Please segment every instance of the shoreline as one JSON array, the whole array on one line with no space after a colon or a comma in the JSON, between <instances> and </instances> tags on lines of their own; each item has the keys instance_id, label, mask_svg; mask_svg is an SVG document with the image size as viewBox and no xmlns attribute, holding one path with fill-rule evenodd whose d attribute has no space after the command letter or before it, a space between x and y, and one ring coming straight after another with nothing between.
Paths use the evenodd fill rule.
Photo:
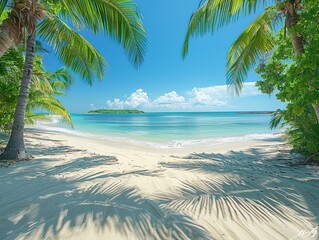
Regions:
<instances>
[{"instance_id":1,"label":"shoreline","mask_svg":"<svg viewBox=\"0 0 319 240\"><path fill-rule=\"evenodd\" d=\"M211 138L193 139L185 139L167 140L143 139L127 137L126 138L118 136L106 135L85 132L83 131L71 129L60 127L55 127L39 125L35 127L28 127L26 131L36 131L51 132L57 134L66 135L78 138L88 139L91 141L99 142L100 143L104 142L113 146L117 146L118 144L125 143L129 147L138 149L142 148L158 150L161 149L165 150L170 149L185 149L187 152L191 149L195 149L196 151L203 150L208 150L210 151L215 148L220 149L225 148L229 148L229 144L235 148L238 143L242 148L246 145L253 145L259 142L264 140L269 141L282 142L282 132L268 133L261 133L251 134L236 136L232 136Z\"/></svg>"},{"instance_id":2,"label":"shoreline","mask_svg":"<svg viewBox=\"0 0 319 240\"><path fill-rule=\"evenodd\" d=\"M269 129L268 117L257 115L251 117L244 114L238 118L238 113L233 112L227 113L211 113L150 113L143 116L139 115L127 116L120 116L117 114L103 114L97 115L93 114L72 114L73 123L77 127L74 129L69 128L61 123L60 118L56 116L52 116L52 123L44 122L39 122L36 127L42 127L47 130L59 131L84 137L114 140L128 142L136 142L143 146L148 145L152 145L164 148L171 148L177 145L203 145L212 145L219 142L225 141L229 142L234 141L244 141L252 139L267 138L272 134L278 132Z\"/></svg>"},{"instance_id":3,"label":"shoreline","mask_svg":"<svg viewBox=\"0 0 319 240\"><path fill-rule=\"evenodd\" d=\"M0 168L0 179L2 186L0 201L0 231L3 239L101 239L107 237L111 239L275 239L306 239L296 237L302 231L311 231L319 225L318 193L319 181L319 166L297 166L292 164L300 160L290 153L289 149L280 139L265 139L256 141L225 143L214 146L163 149L159 148L138 146L127 142L113 142L108 140L92 139L33 128L28 128L26 134L26 147L35 158L33 160L15 163L5 168Z\"/></svg>"}]
</instances>

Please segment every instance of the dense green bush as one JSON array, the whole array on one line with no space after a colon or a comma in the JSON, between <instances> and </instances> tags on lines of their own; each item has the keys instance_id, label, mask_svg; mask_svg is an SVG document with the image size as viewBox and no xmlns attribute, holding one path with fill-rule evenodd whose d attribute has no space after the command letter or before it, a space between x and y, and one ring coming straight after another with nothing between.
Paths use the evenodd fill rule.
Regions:
<instances>
[{"instance_id":1,"label":"dense green bush","mask_svg":"<svg viewBox=\"0 0 319 240\"><path fill-rule=\"evenodd\" d=\"M42 55L36 55L32 83L27 107L26 120L27 124L32 124L39 120L49 120L47 113L62 116L62 120L72 125L72 122L69 113L56 97L56 95L63 95L72 82L72 78L65 68L60 68L55 73L46 72L42 65ZM0 59L0 130L5 131L9 131L13 122L15 109L20 89L20 81L22 74L24 62L24 56L22 51L23 47L21 48L10 48Z\"/></svg>"},{"instance_id":2,"label":"dense green bush","mask_svg":"<svg viewBox=\"0 0 319 240\"><path fill-rule=\"evenodd\" d=\"M300 152L312 159L319 159L319 127L318 118L315 113L314 107L319 105L319 26L317 22L319 18L319 5L314 1L311 0L304 3L299 22L291 31L302 34L304 41L304 53L297 56L294 54L291 42L286 36L284 29L278 32L276 39L276 47L272 54L263 60L261 64L257 67L256 72L262 77L261 81L257 82L257 85L262 92L268 94L275 92L277 99L287 103L287 107L285 110L276 112L271 122L271 127L276 127L281 122L288 125L286 136L296 151Z\"/></svg>"}]
</instances>

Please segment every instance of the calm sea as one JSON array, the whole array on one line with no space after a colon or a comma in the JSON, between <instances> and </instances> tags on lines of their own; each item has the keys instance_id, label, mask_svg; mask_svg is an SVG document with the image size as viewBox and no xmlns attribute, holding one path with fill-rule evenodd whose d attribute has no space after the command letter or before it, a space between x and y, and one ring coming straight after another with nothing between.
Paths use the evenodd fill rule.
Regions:
<instances>
[{"instance_id":1,"label":"calm sea","mask_svg":"<svg viewBox=\"0 0 319 240\"><path fill-rule=\"evenodd\" d=\"M207 140L221 141L225 139L240 137L255 139L268 137L276 132L269 129L270 114L263 114L232 112L218 112L206 113L193 112L189 113L156 113L134 114L72 114L71 116L75 127L74 131L69 129L58 121L48 124L41 124L46 127L55 128L61 131L70 131L74 133L105 138L109 138L130 139L140 141L155 142L159 143L192 140L196 141L201 140L209 141Z\"/></svg>"}]
</instances>

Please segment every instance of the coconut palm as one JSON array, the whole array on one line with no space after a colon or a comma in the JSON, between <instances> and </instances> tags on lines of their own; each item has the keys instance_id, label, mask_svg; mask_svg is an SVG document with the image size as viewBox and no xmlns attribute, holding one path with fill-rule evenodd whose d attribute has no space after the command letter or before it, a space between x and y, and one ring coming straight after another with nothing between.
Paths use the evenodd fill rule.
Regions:
<instances>
[{"instance_id":1,"label":"coconut palm","mask_svg":"<svg viewBox=\"0 0 319 240\"><path fill-rule=\"evenodd\" d=\"M49 120L50 118L45 114L33 113L33 110L42 110L53 115L60 115L63 121L72 126L70 115L64 106L56 99L55 95L65 95L65 91L68 89L72 82L72 77L64 66L53 73L48 72L43 68L41 55L36 55L35 59L31 87L26 112L26 123L33 124L38 120ZM10 48L0 60L0 100L1 104L0 113L0 129L7 131L10 126L12 125L14 116L13 115L15 104L18 98L20 81L23 71L24 56L21 49L17 48Z\"/></svg>"},{"instance_id":2,"label":"coconut palm","mask_svg":"<svg viewBox=\"0 0 319 240\"><path fill-rule=\"evenodd\" d=\"M275 45L274 36L279 23L283 20L288 31L298 23L298 10L300 10L300 0L281 1L273 0L273 5L266 7L262 13L251 23L237 39L229 49L227 65L227 83L238 95L241 91L243 82L247 76L248 71L252 68L263 55L271 51ZM266 5L264 4L270 1L262 0L207 0L201 2L200 6L192 15L189 22L188 29L185 39L182 53L184 58L187 56L190 38L194 36L200 36L210 32L212 33L224 26L239 19L240 16L250 14L256 12L257 4ZM296 55L303 53L304 49L301 35L296 33L289 33Z\"/></svg>"},{"instance_id":3,"label":"coconut palm","mask_svg":"<svg viewBox=\"0 0 319 240\"><path fill-rule=\"evenodd\" d=\"M29 92L32 76L35 48L35 41L37 36L53 47L54 51L58 56L62 63L73 71L77 73L86 81L91 85L94 78L102 79L106 68L107 64L98 51L75 30L72 28L73 26L79 30L86 28L90 29L95 33L102 31L122 45L132 63L137 66L143 62L146 46L146 36L136 4L131 0L42 0L0 0L0 15L6 8L8 11L8 16L3 22L0 27L0 58L10 46L20 43L23 39L26 46L26 53L23 76L21 83L20 93L15 113L15 117L11 134L7 147L0 157L2 159L18 159L26 157L23 135L24 129L24 120ZM71 23L70 27L66 22L66 20Z\"/></svg>"},{"instance_id":4,"label":"coconut palm","mask_svg":"<svg viewBox=\"0 0 319 240\"><path fill-rule=\"evenodd\" d=\"M274 0L270 1L262 0L202 0L198 9L192 15L189 22L188 29L184 42L182 54L184 58L188 53L189 41L191 37L203 35L210 32L212 33L222 27L227 25L232 22L238 20L241 15L245 15L255 13L258 4L265 6L268 1L274 4L265 8L264 12L255 19L244 31L237 39L230 48L228 54L227 67L227 84L236 94L240 94L244 80L247 78L248 71L253 67L262 56L272 51L275 46L275 31L281 28L277 26L280 22L284 22L284 29L288 31L294 51L296 56L301 55L304 51L304 42L302 34L290 30L299 22L299 16L298 12L302 10L302 0ZM312 104L318 120L319 120L319 105Z\"/></svg>"},{"instance_id":5,"label":"coconut palm","mask_svg":"<svg viewBox=\"0 0 319 240\"><path fill-rule=\"evenodd\" d=\"M46 114L36 114L32 112L33 109L42 110L52 115L57 115L61 116L62 121L68 124L73 127L72 121L69 113L63 105L56 97L58 95L65 95L67 90L73 82L73 79L71 75L65 67L61 67L56 71L52 73L47 71L43 68L41 55L37 55L35 59L35 65L33 69L33 73L32 82L30 90L29 99L27 106L27 114L26 121L30 124L34 124L39 118L44 120L48 119Z\"/></svg>"}]
</instances>

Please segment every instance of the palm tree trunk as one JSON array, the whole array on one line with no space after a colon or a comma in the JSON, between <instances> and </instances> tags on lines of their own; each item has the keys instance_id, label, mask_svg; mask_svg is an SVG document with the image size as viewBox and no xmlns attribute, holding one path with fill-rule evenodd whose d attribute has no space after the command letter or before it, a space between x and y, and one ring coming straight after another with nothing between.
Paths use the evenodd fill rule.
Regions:
<instances>
[{"instance_id":1,"label":"palm tree trunk","mask_svg":"<svg viewBox=\"0 0 319 240\"><path fill-rule=\"evenodd\" d=\"M294 4L295 6L295 0L291 0L290 2L286 3L286 24L288 32L293 26L294 26L298 23L299 19L299 17L297 13ZM289 33L292 43L294 50L294 51L297 56L303 53L304 53L303 39L302 36L295 33Z\"/></svg>"},{"instance_id":2,"label":"palm tree trunk","mask_svg":"<svg viewBox=\"0 0 319 240\"><path fill-rule=\"evenodd\" d=\"M4 152L1 154L0 159L23 159L27 157L25 149L24 140L24 124L27 104L32 76L32 72L33 68L35 51L35 32L29 35L27 42L27 47L26 56L23 75L21 83L20 93L18 98L18 102L16 107L14 121L9 141L6 147Z\"/></svg>"},{"instance_id":3,"label":"palm tree trunk","mask_svg":"<svg viewBox=\"0 0 319 240\"><path fill-rule=\"evenodd\" d=\"M296 11L295 6L295 0L291 0L290 2L286 3L286 20L287 30L289 30L298 23L299 19L299 17ZM304 53L303 37L299 34L299 35L295 33L289 33L290 36L295 54L298 56ZM314 111L315 111L318 122L319 122L319 105L313 104L312 104Z\"/></svg>"},{"instance_id":4,"label":"palm tree trunk","mask_svg":"<svg viewBox=\"0 0 319 240\"><path fill-rule=\"evenodd\" d=\"M6 50L12 46L12 45L20 43L22 35L21 34L21 29L22 29L17 22L20 21L11 13L9 13L9 15L7 19L3 21L2 25L0 27L0 56L1 58L6 51Z\"/></svg>"}]
</instances>

